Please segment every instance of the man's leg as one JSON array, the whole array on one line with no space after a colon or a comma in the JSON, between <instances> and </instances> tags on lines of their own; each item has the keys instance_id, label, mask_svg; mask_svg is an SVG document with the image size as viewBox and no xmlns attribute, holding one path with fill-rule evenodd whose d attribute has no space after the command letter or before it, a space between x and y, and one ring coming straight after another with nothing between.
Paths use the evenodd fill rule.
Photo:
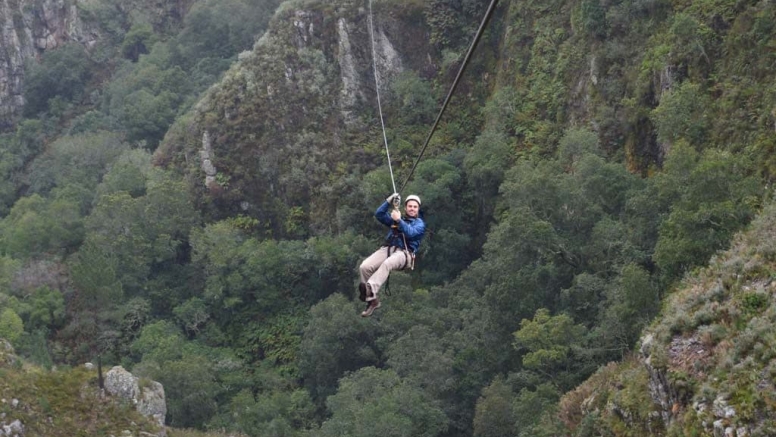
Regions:
<instances>
[{"instance_id":1,"label":"man's leg","mask_svg":"<svg viewBox=\"0 0 776 437\"><path fill-rule=\"evenodd\" d=\"M375 272L368 279L367 283L372 293L372 297L368 297L367 301L376 299L380 288L387 279L391 271L403 268L406 263L406 257L404 252L397 248L391 248L392 251L390 256L382 262Z\"/></svg>"},{"instance_id":2,"label":"man's leg","mask_svg":"<svg viewBox=\"0 0 776 437\"><path fill-rule=\"evenodd\" d=\"M370 317L381 305L377 295L381 286L387 279L390 271L403 268L406 263L406 257L403 251L397 249L382 263L376 271L369 279L367 285L373 294L367 298L367 307L361 314L362 317Z\"/></svg>"},{"instance_id":3,"label":"man's leg","mask_svg":"<svg viewBox=\"0 0 776 437\"><path fill-rule=\"evenodd\" d=\"M360 292L360 300L365 301L372 294L367 288L367 283L369 279L373 274L381 265L385 261L388 256L387 249L386 247L381 247L362 262L359 268L360 278L359 290Z\"/></svg>"}]
</instances>

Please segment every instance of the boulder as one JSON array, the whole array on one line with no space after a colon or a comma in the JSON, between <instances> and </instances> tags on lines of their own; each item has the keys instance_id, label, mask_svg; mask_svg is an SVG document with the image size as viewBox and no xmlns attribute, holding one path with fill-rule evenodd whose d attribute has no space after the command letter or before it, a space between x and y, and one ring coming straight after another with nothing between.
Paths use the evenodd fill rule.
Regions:
<instances>
[{"instance_id":1,"label":"boulder","mask_svg":"<svg viewBox=\"0 0 776 437\"><path fill-rule=\"evenodd\" d=\"M105 380L105 389L110 394L127 400L132 403L141 414L153 418L160 426L164 426L166 411L166 404L164 390L163 386L159 382L138 378L120 366L116 366L107 372Z\"/></svg>"},{"instance_id":2,"label":"boulder","mask_svg":"<svg viewBox=\"0 0 776 437\"><path fill-rule=\"evenodd\" d=\"M0 422L0 437L24 437L24 426L19 420L15 420L8 424L4 422Z\"/></svg>"},{"instance_id":3,"label":"boulder","mask_svg":"<svg viewBox=\"0 0 776 437\"><path fill-rule=\"evenodd\" d=\"M18 357L16 356L15 351L12 345L6 340L0 337L0 367L6 367L15 365L18 361Z\"/></svg>"}]
</instances>

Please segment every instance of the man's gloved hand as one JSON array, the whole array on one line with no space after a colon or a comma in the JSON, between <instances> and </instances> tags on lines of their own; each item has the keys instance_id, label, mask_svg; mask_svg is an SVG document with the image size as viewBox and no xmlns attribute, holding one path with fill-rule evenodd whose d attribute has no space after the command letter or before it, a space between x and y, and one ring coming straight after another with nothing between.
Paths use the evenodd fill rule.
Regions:
<instances>
[{"instance_id":1,"label":"man's gloved hand","mask_svg":"<svg viewBox=\"0 0 776 437\"><path fill-rule=\"evenodd\" d=\"M393 204L394 200L400 196L399 193L394 193L392 194L386 198L386 202L389 204Z\"/></svg>"},{"instance_id":2,"label":"man's gloved hand","mask_svg":"<svg viewBox=\"0 0 776 437\"><path fill-rule=\"evenodd\" d=\"M401 214L398 210L394 209L391 213L391 217L394 221L398 222L401 218Z\"/></svg>"}]
</instances>

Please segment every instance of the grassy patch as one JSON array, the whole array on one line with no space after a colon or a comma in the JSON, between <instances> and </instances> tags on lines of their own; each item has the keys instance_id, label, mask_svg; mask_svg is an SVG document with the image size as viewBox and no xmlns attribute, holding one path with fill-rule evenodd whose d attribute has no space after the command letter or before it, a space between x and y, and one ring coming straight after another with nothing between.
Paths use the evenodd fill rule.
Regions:
<instances>
[{"instance_id":1,"label":"grassy patch","mask_svg":"<svg viewBox=\"0 0 776 437\"><path fill-rule=\"evenodd\" d=\"M0 397L8 401L0 406L0 412L5 413L6 421L20 420L24 425L27 436L43 435L51 437L70 437L110 435L120 435L125 429L137 435L141 432L158 433L158 426L138 413L133 407L110 396L102 397L97 384L97 373L83 368L58 370L50 372L33 367L22 369L0 369Z\"/></svg>"}]
</instances>

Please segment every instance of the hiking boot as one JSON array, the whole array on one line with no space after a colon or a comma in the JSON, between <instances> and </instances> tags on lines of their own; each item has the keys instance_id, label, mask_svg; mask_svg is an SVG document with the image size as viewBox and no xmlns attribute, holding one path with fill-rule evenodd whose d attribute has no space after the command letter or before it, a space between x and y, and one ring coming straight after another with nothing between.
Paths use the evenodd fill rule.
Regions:
<instances>
[{"instance_id":1,"label":"hiking boot","mask_svg":"<svg viewBox=\"0 0 776 437\"><path fill-rule=\"evenodd\" d=\"M365 302L367 297L367 285L364 283L360 283L359 286L359 299L363 302Z\"/></svg>"},{"instance_id":2,"label":"hiking boot","mask_svg":"<svg viewBox=\"0 0 776 437\"><path fill-rule=\"evenodd\" d=\"M368 317L372 315L376 309L378 309L381 305L381 304L378 298L368 302L366 309L361 313L362 318L363 317Z\"/></svg>"}]
</instances>

